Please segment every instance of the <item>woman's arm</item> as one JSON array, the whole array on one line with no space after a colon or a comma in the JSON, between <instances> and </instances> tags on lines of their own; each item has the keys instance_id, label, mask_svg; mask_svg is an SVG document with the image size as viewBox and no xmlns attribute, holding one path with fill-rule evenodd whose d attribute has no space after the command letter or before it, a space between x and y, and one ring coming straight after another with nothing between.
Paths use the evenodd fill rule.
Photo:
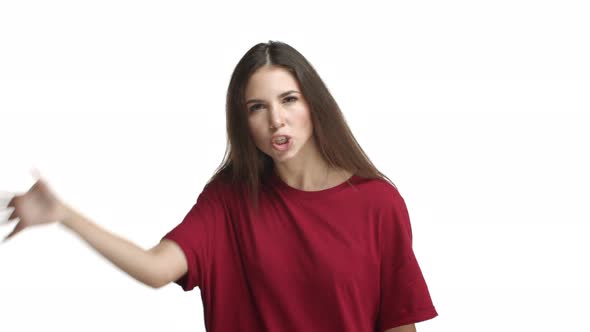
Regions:
<instances>
[{"instance_id":1,"label":"woman's arm","mask_svg":"<svg viewBox=\"0 0 590 332\"><path fill-rule=\"evenodd\" d=\"M65 205L65 217L60 221L64 226L77 234L93 248L119 268L137 280L154 288L159 288L181 277L187 270L187 264L182 250L172 241L164 240L150 250L146 250L126 240L103 229L69 206Z\"/></svg>"}]
</instances>

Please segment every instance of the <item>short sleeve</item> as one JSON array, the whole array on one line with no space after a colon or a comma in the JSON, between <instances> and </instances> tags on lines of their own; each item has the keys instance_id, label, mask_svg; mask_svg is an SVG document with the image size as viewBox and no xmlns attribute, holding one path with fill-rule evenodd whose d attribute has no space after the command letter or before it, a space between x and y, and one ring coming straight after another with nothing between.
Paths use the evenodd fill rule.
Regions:
<instances>
[{"instance_id":1,"label":"short sleeve","mask_svg":"<svg viewBox=\"0 0 590 332\"><path fill-rule=\"evenodd\" d=\"M406 205L401 195L395 190L391 202L382 216L381 233L380 239L381 243L381 259L380 294L381 298L377 323L378 331L382 332L388 329L427 320L436 317L438 314L431 299L427 285L412 248L412 233L410 221Z\"/></svg>"},{"instance_id":2,"label":"short sleeve","mask_svg":"<svg viewBox=\"0 0 590 332\"><path fill-rule=\"evenodd\" d=\"M216 226L223 211L219 200L215 198L210 192L205 189L199 196L196 202L185 216L181 223L166 234L162 239L167 239L175 242L182 250L185 256L188 268L187 273L174 282L182 287L184 291L189 291L197 286L201 286L210 269L212 263L214 252L214 239Z\"/></svg>"}]
</instances>

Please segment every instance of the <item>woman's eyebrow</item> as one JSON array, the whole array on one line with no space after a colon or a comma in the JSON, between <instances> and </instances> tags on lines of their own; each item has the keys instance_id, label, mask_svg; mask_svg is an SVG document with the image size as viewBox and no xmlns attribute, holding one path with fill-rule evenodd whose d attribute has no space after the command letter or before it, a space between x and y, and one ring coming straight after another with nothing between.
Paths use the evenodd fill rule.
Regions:
<instances>
[{"instance_id":1,"label":"woman's eyebrow","mask_svg":"<svg viewBox=\"0 0 590 332\"><path fill-rule=\"evenodd\" d=\"M290 94L291 93L301 93L298 91L294 90L290 90L285 92L284 92L279 95L278 97L281 98L285 96ZM257 99L251 99L246 102L246 104L247 104L255 102L264 102L263 100Z\"/></svg>"}]
</instances>

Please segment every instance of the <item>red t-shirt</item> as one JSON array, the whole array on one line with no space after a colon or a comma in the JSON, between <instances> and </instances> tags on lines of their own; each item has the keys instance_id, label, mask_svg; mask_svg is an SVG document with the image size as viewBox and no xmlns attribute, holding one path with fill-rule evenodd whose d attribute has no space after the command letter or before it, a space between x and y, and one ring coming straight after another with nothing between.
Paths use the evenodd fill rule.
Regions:
<instances>
[{"instance_id":1,"label":"red t-shirt","mask_svg":"<svg viewBox=\"0 0 590 332\"><path fill-rule=\"evenodd\" d=\"M412 249L412 231L405 202L395 187L382 179L367 179L354 175L346 182L322 191L303 191L289 186L273 172L267 183L261 187L259 217L255 212L243 190L215 181L206 186L182 222L163 237L176 242L185 254L189 271L176 282L187 292L197 286L201 289L206 328L209 332L242 331L298 331L381 332L387 329L430 319L438 315L432 302L427 285Z\"/></svg>"}]
</instances>

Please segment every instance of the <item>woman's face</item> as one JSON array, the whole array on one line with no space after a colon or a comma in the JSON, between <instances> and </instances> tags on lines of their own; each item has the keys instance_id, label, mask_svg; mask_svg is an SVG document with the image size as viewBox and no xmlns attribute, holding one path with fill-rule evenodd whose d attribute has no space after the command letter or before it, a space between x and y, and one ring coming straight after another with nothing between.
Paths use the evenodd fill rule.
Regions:
<instances>
[{"instance_id":1,"label":"woman's face","mask_svg":"<svg viewBox=\"0 0 590 332\"><path fill-rule=\"evenodd\" d=\"M314 148L313 128L308 105L301 92L297 81L286 69L276 66L262 66L250 78L247 84L245 92L249 128L256 146L263 152L268 155L277 163L293 160L302 158L309 154L310 147ZM281 145L273 142L277 135L285 135L289 138L286 143Z\"/></svg>"}]
</instances>

